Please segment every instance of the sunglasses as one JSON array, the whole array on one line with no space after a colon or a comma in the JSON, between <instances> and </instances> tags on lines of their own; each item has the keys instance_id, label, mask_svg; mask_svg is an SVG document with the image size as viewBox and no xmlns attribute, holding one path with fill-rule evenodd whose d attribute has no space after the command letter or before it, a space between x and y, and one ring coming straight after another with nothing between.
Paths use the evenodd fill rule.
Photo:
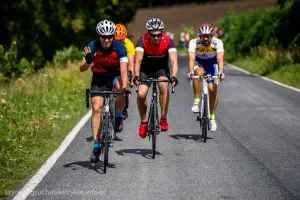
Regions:
<instances>
[{"instance_id":1,"label":"sunglasses","mask_svg":"<svg viewBox=\"0 0 300 200\"><path fill-rule=\"evenodd\" d=\"M199 35L199 37L212 37L212 35L206 34L204 35Z\"/></svg>"},{"instance_id":2,"label":"sunglasses","mask_svg":"<svg viewBox=\"0 0 300 200\"><path fill-rule=\"evenodd\" d=\"M107 36L103 35L99 37L103 39L105 40L106 39L112 39L114 35L111 35Z\"/></svg>"},{"instance_id":3,"label":"sunglasses","mask_svg":"<svg viewBox=\"0 0 300 200\"><path fill-rule=\"evenodd\" d=\"M157 38L156 37L160 38L162 35L162 33L158 34L153 34L149 33L149 36L153 38Z\"/></svg>"}]
</instances>

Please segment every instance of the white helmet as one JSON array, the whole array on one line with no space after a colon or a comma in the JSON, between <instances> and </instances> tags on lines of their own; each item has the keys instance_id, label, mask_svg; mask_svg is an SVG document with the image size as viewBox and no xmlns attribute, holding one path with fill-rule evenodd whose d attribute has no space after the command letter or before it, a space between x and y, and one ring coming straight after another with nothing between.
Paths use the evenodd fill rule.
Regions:
<instances>
[{"instance_id":1,"label":"white helmet","mask_svg":"<svg viewBox=\"0 0 300 200\"><path fill-rule=\"evenodd\" d=\"M203 24L199 27L198 34L201 35L213 35L214 33L214 27L213 29L212 25L208 24Z\"/></svg>"},{"instance_id":2,"label":"white helmet","mask_svg":"<svg viewBox=\"0 0 300 200\"><path fill-rule=\"evenodd\" d=\"M148 31L151 30L159 30L164 28L164 24L160 19L156 18L153 18L151 19L146 23L146 27Z\"/></svg>"},{"instance_id":3,"label":"white helmet","mask_svg":"<svg viewBox=\"0 0 300 200\"><path fill-rule=\"evenodd\" d=\"M99 22L96 27L96 30L99 35L106 35L104 36L114 35L116 30L115 24L111 21L107 20L103 20Z\"/></svg>"}]
</instances>

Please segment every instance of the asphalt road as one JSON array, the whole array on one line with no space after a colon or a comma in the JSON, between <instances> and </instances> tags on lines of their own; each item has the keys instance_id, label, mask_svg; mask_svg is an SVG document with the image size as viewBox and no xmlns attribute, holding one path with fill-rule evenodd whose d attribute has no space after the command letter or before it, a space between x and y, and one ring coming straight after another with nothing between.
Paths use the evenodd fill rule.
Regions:
<instances>
[{"instance_id":1,"label":"asphalt road","mask_svg":"<svg viewBox=\"0 0 300 200\"><path fill-rule=\"evenodd\" d=\"M129 117L124 123L124 131L118 135L119 139L111 150L109 155L110 163L107 173L103 175L101 163L96 164L96 169L89 169L90 165L89 159L93 145L91 134L90 121L83 127L69 147L27 199L128 199L132 200L177 199L288 199L300 199L300 93L250 75L245 74L227 66L225 67L226 79L220 90L220 98L216 114L218 126L218 131L208 133L209 138L206 143L199 142L199 126L195 116L190 110L193 100L192 89L186 79L187 66L187 58L182 55L179 59L179 85L171 96L168 119L170 127L168 131L160 134L158 138L157 148L158 154L155 159L151 159L150 143L148 139L140 139L138 134L139 119L136 104L136 94L134 93L130 102Z\"/></svg>"}]
</instances>

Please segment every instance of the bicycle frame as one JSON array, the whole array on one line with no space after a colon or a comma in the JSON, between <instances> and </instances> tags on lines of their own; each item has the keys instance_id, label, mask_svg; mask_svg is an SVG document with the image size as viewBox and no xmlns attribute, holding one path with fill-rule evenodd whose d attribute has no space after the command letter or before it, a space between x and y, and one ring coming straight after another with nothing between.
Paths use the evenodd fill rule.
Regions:
<instances>
[{"instance_id":1,"label":"bicycle frame","mask_svg":"<svg viewBox=\"0 0 300 200\"><path fill-rule=\"evenodd\" d=\"M106 173L106 168L108 165L108 155L109 147L112 147L112 142L114 135L114 130L113 132L114 124L114 114L111 115L110 108L110 103L111 97L116 99L118 94L123 94L123 92L109 91L91 91L91 90L87 88L86 91L86 105L88 109L89 107L89 95L92 94L104 94L104 103L103 110L101 118L102 118L102 129L101 127L102 136L101 134L102 140L102 148L101 152L103 155L103 148L104 150L104 173Z\"/></svg>"},{"instance_id":2,"label":"bicycle frame","mask_svg":"<svg viewBox=\"0 0 300 200\"><path fill-rule=\"evenodd\" d=\"M150 78L149 79L144 81L139 81L142 82L149 82L153 83L152 90L152 94L150 108L148 115L148 120L147 133L150 141L152 135L152 159L156 158L155 157L156 141L156 135L159 134L161 130L160 127L158 112L158 97L157 86L157 82L172 82L169 80L160 80L156 79ZM172 93L176 92L175 91L175 87L173 85L172 87Z\"/></svg>"},{"instance_id":3,"label":"bicycle frame","mask_svg":"<svg viewBox=\"0 0 300 200\"><path fill-rule=\"evenodd\" d=\"M196 79L202 79L202 85L200 101L201 102L200 107L200 116L201 118L205 117L203 116L204 107L203 103L204 105L204 98L207 98L207 102L208 108L207 106L208 113L207 111L208 115L208 116L204 116L206 117L209 119L210 110L209 99L208 82L207 80L210 78L214 79L218 79L220 77L218 76L194 76L191 78Z\"/></svg>"},{"instance_id":4,"label":"bicycle frame","mask_svg":"<svg viewBox=\"0 0 300 200\"><path fill-rule=\"evenodd\" d=\"M207 134L208 130L210 130L209 124L210 114L209 95L208 86L208 82L207 80L211 78L215 78L217 79L220 77L218 76L194 76L190 78L198 78L202 80L201 98L200 105L199 114L198 112L197 121L201 122L200 123L200 127L202 128L202 134L201 136L204 142L206 142ZM192 85L192 79L190 79Z\"/></svg>"}]
</instances>

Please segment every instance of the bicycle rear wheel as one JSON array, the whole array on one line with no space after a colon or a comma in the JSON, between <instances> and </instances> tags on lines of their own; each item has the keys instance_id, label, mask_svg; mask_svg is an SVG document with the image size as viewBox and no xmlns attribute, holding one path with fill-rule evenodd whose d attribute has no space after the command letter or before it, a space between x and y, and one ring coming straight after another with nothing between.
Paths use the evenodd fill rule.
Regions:
<instances>
[{"instance_id":1,"label":"bicycle rear wheel","mask_svg":"<svg viewBox=\"0 0 300 200\"><path fill-rule=\"evenodd\" d=\"M108 160L109 144L108 140L109 130L109 119L107 114L105 114L105 119L103 120L105 120L104 139L104 148L103 146L104 152L104 173L106 173L106 168L108 165Z\"/></svg>"},{"instance_id":2,"label":"bicycle rear wheel","mask_svg":"<svg viewBox=\"0 0 300 200\"><path fill-rule=\"evenodd\" d=\"M204 143L205 141L206 143L208 128L208 122L209 124L208 117L208 96L209 95L205 94L204 95L203 101L204 99L203 106L204 106L202 119L200 121L200 127L202 127L202 133L201 137Z\"/></svg>"}]
</instances>

